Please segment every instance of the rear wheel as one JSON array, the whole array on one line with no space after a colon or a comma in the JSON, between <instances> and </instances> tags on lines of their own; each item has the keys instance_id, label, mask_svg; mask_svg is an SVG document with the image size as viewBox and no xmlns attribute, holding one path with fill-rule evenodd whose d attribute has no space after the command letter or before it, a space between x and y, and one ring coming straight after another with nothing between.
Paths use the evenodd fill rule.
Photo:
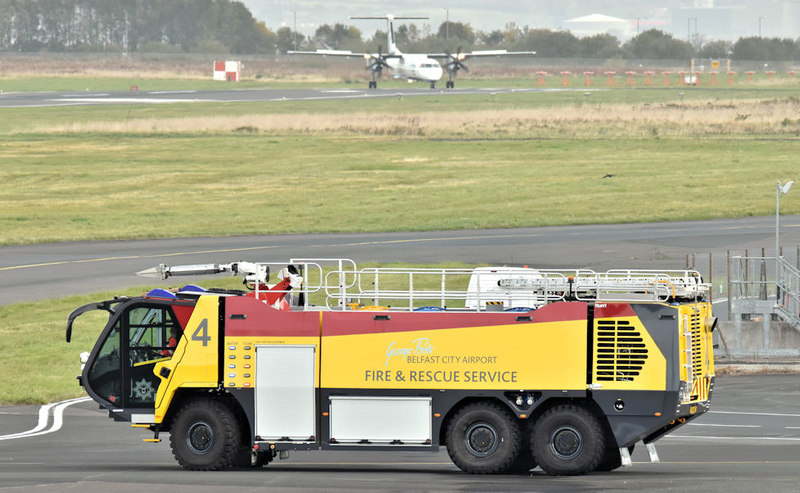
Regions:
<instances>
[{"instance_id":1,"label":"rear wheel","mask_svg":"<svg viewBox=\"0 0 800 493\"><path fill-rule=\"evenodd\" d=\"M462 407L450 420L447 429L447 450L452 460L459 468L468 473L479 474L490 474L504 471L509 468L518 456L521 445L520 429L518 423L499 405L487 402L478 402Z\"/></svg>"},{"instance_id":2,"label":"rear wheel","mask_svg":"<svg viewBox=\"0 0 800 493\"><path fill-rule=\"evenodd\" d=\"M235 465L240 447L240 434L235 416L228 407L217 401L204 399L191 401L184 405L178 413L171 429L170 442L174 456L183 467L190 470L219 470Z\"/></svg>"},{"instance_id":3,"label":"rear wheel","mask_svg":"<svg viewBox=\"0 0 800 493\"><path fill-rule=\"evenodd\" d=\"M558 405L545 412L535 423L531 439L531 447L538 465L549 475L579 475L595 470L604 456L606 439L600 421L595 415L585 408L574 405Z\"/></svg>"}]
</instances>

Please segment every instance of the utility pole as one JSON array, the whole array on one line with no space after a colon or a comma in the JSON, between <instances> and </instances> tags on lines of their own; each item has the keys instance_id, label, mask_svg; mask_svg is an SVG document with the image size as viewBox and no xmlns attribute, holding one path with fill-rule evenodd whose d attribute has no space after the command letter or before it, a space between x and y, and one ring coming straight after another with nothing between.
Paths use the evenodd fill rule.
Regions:
<instances>
[{"instance_id":1,"label":"utility pole","mask_svg":"<svg viewBox=\"0 0 800 493\"><path fill-rule=\"evenodd\" d=\"M761 38L762 36L762 20L764 20L766 18L762 16L759 16L758 21L758 37Z\"/></svg>"},{"instance_id":2,"label":"utility pole","mask_svg":"<svg viewBox=\"0 0 800 493\"><path fill-rule=\"evenodd\" d=\"M780 288L779 279L780 269L779 260L780 254L779 231L779 219L780 199L780 195L788 193L794 182L790 181L782 186L778 180L776 190L776 210L775 243L776 247L775 252L776 274L776 300L780 302Z\"/></svg>"},{"instance_id":3,"label":"utility pole","mask_svg":"<svg viewBox=\"0 0 800 493\"><path fill-rule=\"evenodd\" d=\"M446 28L446 40L449 40L449 8L445 8L446 12L446 24L445 22Z\"/></svg>"}]
</instances>

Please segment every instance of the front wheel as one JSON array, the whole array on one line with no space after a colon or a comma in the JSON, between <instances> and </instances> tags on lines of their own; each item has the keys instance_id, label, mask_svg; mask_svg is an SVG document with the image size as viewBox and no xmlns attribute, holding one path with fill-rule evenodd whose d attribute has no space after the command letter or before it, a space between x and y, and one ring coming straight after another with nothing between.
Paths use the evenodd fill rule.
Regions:
<instances>
[{"instance_id":1,"label":"front wheel","mask_svg":"<svg viewBox=\"0 0 800 493\"><path fill-rule=\"evenodd\" d=\"M535 423L531 439L531 447L539 466L549 475L580 475L595 470L605 454L606 442L600 420L591 412L585 408L570 404L556 406L546 411Z\"/></svg>"},{"instance_id":2,"label":"front wheel","mask_svg":"<svg viewBox=\"0 0 800 493\"><path fill-rule=\"evenodd\" d=\"M520 428L517 422L499 405L487 402L478 402L462 407L449 421L446 434L447 450L452 461L463 471L474 474L491 474L505 471L513 464L519 453L521 446Z\"/></svg>"},{"instance_id":3,"label":"front wheel","mask_svg":"<svg viewBox=\"0 0 800 493\"><path fill-rule=\"evenodd\" d=\"M215 400L205 399L190 401L181 408L171 428L170 442L174 457L183 467L190 470L220 470L234 465L240 448L240 433L235 416L227 406Z\"/></svg>"}]
</instances>

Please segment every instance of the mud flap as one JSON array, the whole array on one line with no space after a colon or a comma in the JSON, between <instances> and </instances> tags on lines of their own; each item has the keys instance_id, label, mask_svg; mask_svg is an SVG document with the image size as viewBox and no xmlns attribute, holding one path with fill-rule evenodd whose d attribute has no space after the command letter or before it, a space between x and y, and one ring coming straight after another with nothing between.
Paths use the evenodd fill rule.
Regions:
<instances>
[{"instance_id":1,"label":"mud flap","mask_svg":"<svg viewBox=\"0 0 800 493\"><path fill-rule=\"evenodd\" d=\"M646 444L646 448L649 454L651 463L659 463L660 461L657 451L653 442L651 442Z\"/></svg>"},{"instance_id":2,"label":"mud flap","mask_svg":"<svg viewBox=\"0 0 800 493\"><path fill-rule=\"evenodd\" d=\"M621 466L625 467L629 467L632 466L632 461L630 455L630 453L627 447L622 447L618 449L620 454L621 460Z\"/></svg>"}]
</instances>

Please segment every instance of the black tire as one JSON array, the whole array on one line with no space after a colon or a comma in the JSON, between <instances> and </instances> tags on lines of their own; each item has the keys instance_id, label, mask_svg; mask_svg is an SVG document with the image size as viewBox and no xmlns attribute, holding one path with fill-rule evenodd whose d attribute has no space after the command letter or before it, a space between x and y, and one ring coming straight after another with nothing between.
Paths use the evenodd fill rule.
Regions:
<instances>
[{"instance_id":1,"label":"black tire","mask_svg":"<svg viewBox=\"0 0 800 493\"><path fill-rule=\"evenodd\" d=\"M488 402L478 402L465 406L456 412L448 422L446 434L447 450L452 461L463 471L472 474L493 474L507 470L517 458L521 445L521 437L519 425L506 410L497 404Z\"/></svg>"},{"instance_id":2,"label":"black tire","mask_svg":"<svg viewBox=\"0 0 800 493\"><path fill-rule=\"evenodd\" d=\"M536 459L534 457L530 448L530 437L531 429L528 423L525 423L521 428L521 446L517 458L509 467L505 472L506 474L527 475L533 469L537 467Z\"/></svg>"},{"instance_id":3,"label":"black tire","mask_svg":"<svg viewBox=\"0 0 800 493\"><path fill-rule=\"evenodd\" d=\"M581 475L595 470L603 458L606 447L606 441L600 421L594 414L585 408L575 405L556 405L541 415L534 426L530 444L537 463L549 475Z\"/></svg>"},{"instance_id":4,"label":"black tire","mask_svg":"<svg viewBox=\"0 0 800 493\"><path fill-rule=\"evenodd\" d=\"M171 427L170 442L173 454L177 460L186 470L220 470L234 465L241 449L241 435L235 415L226 405L214 400L204 399L190 401L180 409Z\"/></svg>"}]
</instances>

